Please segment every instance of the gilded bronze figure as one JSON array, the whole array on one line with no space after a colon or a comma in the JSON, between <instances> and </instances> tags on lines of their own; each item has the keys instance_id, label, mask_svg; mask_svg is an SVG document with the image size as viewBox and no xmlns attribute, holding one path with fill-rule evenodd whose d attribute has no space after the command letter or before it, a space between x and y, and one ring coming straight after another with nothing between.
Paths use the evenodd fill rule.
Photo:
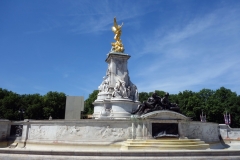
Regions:
<instances>
[{"instance_id":1,"label":"gilded bronze figure","mask_svg":"<svg viewBox=\"0 0 240 160\"><path fill-rule=\"evenodd\" d=\"M114 19L114 26L112 28L113 33L114 31L115 37L114 35L114 40L116 40L116 42L112 43L111 42L112 47L112 51L117 52L124 52L124 47L120 38L122 32L121 29L122 25L123 27L123 22L121 26L117 24L116 17Z\"/></svg>"}]
</instances>

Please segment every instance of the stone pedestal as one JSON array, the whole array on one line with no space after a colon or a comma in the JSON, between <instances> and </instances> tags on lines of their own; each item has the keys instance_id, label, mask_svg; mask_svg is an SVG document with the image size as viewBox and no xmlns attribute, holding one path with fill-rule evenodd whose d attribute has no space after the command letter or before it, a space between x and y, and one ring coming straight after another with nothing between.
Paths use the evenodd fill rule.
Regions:
<instances>
[{"instance_id":1,"label":"stone pedestal","mask_svg":"<svg viewBox=\"0 0 240 160\"><path fill-rule=\"evenodd\" d=\"M80 96L67 96L66 99L65 116L65 120L77 120L81 119L81 111L84 111L84 97Z\"/></svg>"},{"instance_id":2,"label":"stone pedestal","mask_svg":"<svg viewBox=\"0 0 240 160\"><path fill-rule=\"evenodd\" d=\"M130 118L132 112L137 109L137 107L140 103L138 100L138 91L136 86L130 80L127 64L127 61L130 57L130 55L124 53L110 52L107 56L106 62L108 63L108 67L105 75L101 84L98 88L99 92L98 96L94 103L94 112L93 117L96 119L125 119Z\"/></svg>"}]
</instances>

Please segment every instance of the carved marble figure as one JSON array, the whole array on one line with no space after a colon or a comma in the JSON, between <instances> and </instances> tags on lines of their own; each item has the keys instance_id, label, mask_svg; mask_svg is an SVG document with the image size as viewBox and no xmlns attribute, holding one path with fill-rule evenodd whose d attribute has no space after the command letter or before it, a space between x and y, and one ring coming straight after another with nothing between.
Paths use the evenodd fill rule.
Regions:
<instances>
[{"instance_id":1,"label":"carved marble figure","mask_svg":"<svg viewBox=\"0 0 240 160\"><path fill-rule=\"evenodd\" d=\"M131 96L133 100L134 102L135 100L135 102L139 100L139 95L137 94L139 94L136 86L134 85L132 85L131 90Z\"/></svg>"},{"instance_id":2,"label":"carved marble figure","mask_svg":"<svg viewBox=\"0 0 240 160\"><path fill-rule=\"evenodd\" d=\"M118 78L118 82L117 80L115 87L114 88L113 94L112 92L112 97L115 97L128 98L127 94L127 90L125 86L125 82L119 79Z\"/></svg>"}]
</instances>

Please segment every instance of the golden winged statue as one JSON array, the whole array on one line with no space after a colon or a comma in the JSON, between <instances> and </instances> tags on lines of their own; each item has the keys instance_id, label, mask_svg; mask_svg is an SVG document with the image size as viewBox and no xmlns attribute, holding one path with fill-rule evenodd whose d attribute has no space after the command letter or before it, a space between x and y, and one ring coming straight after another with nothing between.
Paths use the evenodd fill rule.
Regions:
<instances>
[{"instance_id":1,"label":"golden winged statue","mask_svg":"<svg viewBox=\"0 0 240 160\"><path fill-rule=\"evenodd\" d=\"M123 22L121 26L117 24L116 17L114 17L114 26L112 27L112 31L113 31L115 35L114 38L116 41L117 42L111 43L112 47L112 51L119 52L124 52L124 47L120 38L121 34L122 30L121 32L121 27L123 26Z\"/></svg>"}]
</instances>

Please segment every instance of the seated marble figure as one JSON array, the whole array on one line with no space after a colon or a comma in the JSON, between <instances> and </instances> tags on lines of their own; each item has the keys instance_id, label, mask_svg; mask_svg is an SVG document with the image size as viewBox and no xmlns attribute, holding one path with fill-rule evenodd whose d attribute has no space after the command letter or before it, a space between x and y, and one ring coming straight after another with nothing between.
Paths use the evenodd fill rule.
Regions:
<instances>
[{"instance_id":1,"label":"seated marble figure","mask_svg":"<svg viewBox=\"0 0 240 160\"><path fill-rule=\"evenodd\" d=\"M153 93L151 97L150 96L146 102L145 101L140 105L138 107L135 111L132 112L132 114L137 114L139 115L147 113L154 111L161 110L170 110L178 112L180 111L178 105L175 103L170 103L168 97L169 97L169 93L166 92L164 96L162 97L158 96L156 92L154 93Z\"/></svg>"}]
</instances>

